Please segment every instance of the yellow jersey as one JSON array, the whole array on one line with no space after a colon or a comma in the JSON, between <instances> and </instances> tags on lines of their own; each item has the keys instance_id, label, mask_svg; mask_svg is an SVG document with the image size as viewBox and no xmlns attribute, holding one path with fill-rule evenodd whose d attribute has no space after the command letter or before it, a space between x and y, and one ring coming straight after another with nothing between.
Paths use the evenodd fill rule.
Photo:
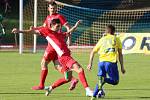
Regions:
<instances>
[{"instance_id":1,"label":"yellow jersey","mask_svg":"<svg viewBox=\"0 0 150 100\"><path fill-rule=\"evenodd\" d=\"M94 52L98 52L99 56L99 61L102 62L104 61L109 62L113 62L113 63L117 62L117 54L118 48L122 49L122 44L119 38L114 35L107 34L107 35L103 37L100 39L99 40L95 47L93 49Z\"/></svg>"}]
</instances>

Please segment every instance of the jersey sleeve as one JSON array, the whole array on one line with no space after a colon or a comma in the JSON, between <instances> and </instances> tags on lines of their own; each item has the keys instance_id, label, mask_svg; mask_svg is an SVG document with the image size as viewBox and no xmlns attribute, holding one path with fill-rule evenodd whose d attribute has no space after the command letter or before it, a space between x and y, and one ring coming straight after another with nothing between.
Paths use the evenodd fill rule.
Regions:
<instances>
[{"instance_id":1,"label":"jersey sleeve","mask_svg":"<svg viewBox=\"0 0 150 100\"><path fill-rule=\"evenodd\" d=\"M116 38L117 46L118 48L122 49L122 45L121 41L119 37Z\"/></svg>"},{"instance_id":2,"label":"jersey sleeve","mask_svg":"<svg viewBox=\"0 0 150 100\"><path fill-rule=\"evenodd\" d=\"M47 35L46 33L47 33L44 27L38 27L33 29L39 33L39 35L40 35L44 37L48 36Z\"/></svg>"},{"instance_id":3,"label":"jersey sleeve","mask_svg":"<svg viewBox=\"0 0 150 100\"><path fill-rule=\"evenodd\" d=\"M66 18L62 15L59 15L59 19L60 19L62 25L65 25L67 22Z\"/></svg>"},{"instance_id":4,"label":"jersey sleeve","mask_svg":"<svg viewBox=\"0 0 150 100\"><path fill-rule=\"evenodd\" d=\"M101 46L101 39L99 39L98 43L96 45L93 49L94 52L98 52Z\"/></svg>"}]
</instances>

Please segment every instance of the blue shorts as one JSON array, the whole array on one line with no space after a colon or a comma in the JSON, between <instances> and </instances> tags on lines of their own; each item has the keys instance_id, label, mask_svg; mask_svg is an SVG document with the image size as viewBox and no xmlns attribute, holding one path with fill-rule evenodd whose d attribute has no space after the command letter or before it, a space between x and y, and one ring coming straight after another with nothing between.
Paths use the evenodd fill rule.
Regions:
<instances>
[{"instance_id":1,"label":"blue shorts","mask_svg":"<svg viewBox=\"0 0 150 100\"><path fill-rule=\"evenodd\" d=\"M107 74L108 76L111 80L119 80L119 75L117 63L107 62L99 62L98 65L98 76L101 76L106 77Z\"/></svg>"}]
</instances>

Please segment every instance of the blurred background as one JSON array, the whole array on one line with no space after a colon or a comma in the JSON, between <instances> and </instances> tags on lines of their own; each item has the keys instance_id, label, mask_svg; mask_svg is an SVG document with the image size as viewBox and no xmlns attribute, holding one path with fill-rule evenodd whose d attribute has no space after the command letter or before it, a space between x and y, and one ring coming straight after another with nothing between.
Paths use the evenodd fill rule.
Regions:
<instances>
[{"instance_id":1,"label":"blurred background","mask_svg":"<svg viewBox=\"0 0 150 100\"><path fill-rule=\"evenodd\" d=\"M61 2L58 5L58 12L66 17L70 25L72 25L79 19L83 20L83 24L79 27L78 31L73 34L72 36L72 40L73 46L93 46L98 40L101 37L106 25L111 24L115 25L117 34L118 33L149 33L150 31L150 1L148 0L57 0ZM6 32L6 34L2 34L0 40L0 46L1 44L0 50L18 50L19 38L18 33L17 35L11 34L10 33L13 27L19 27L19 0L1 0L0 5L0 13L3 17L2 24ZM34 0L24 0L23 3L23 28L26 29L34 25L33 20L34 22ZM49 13L47 10L48 4L48 3L43 0L37 0L37 26L38 26L42 25L44 20ZM24 49L28 52L32 52L33 48L33 43L34 39L33 36L29 35L24 35L23 39L24 43ZM38 36L37 39L37 50L40 50L44 48L47 43L43 38Z\"/></svg>"}]
</instances>

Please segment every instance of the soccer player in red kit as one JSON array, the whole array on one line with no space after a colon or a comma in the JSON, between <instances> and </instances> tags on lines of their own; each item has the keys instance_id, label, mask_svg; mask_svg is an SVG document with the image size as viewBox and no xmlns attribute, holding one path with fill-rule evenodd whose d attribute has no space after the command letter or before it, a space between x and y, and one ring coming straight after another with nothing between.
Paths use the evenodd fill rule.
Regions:
<instances>
[{"instance_id":1,"label":"soccer player in red kit","mask_svg":"<svg viewBox=\"0 0 150 100\"><path fill-rule=\"evenodd\" d=\"M60 72L63 73L62 68L57 60L57 55L56 53L49 43L48 44L48 45L46 49L43 57L41 63L41 69L40 82L38 86L33 86L32 89L35 90L40 90L44 89L44 85L46 78L46 77L48 73L48 63L49 65L50 61L53 61L55 68L56 69ZM47 24L51 22L51 20L58 18L59 19L61 23L61 27L59 31L61 32L61 29L63 25L68 31L70 28L70 27L67 21L63 15L57 13L57 4L54 2L50 4L49 5L48 9L50 13L46 18L44 22L43 26L46 27L50 28L50 24ZM72 77L71 84L69 88L69 90L73 90L78 82L78 80L76 78ZM72 44L71 43L71 38L69 34L68 39L68 45Z\"/></svg>"},{"instance_id":2,"label":"soccer player in red kit","mask_svg":"<svg viewBox=\"0 0 150 100\"><path fill-rule=\"evenodd\" d=\"M85 73L84 75L84 70L77 61L76 61L71 57L71 53L67 46L67 45L64 40L64 37L68 35L69 35L69 33L74 31L77 27L79 25L80 21L77 22L69 31L64 33L60 32L59 31L61 27L61 24L59 19L53 19L50 24L51 27L50 28L46 27L28 30L21 30L13 29L12 32L15 33L34 33L39 34L43 36L47 39L48 43L50 43L53 48L57 53L58 59L63 68L64 72L65 73L63 78L61 78L55 82L54 83L54 84L50 86L45 90L47 90L46 95L47 97L51 91L55 88L63 84L68 82L68 80L71 80L72 76L73 75L67 72L74 71L78 73L78 76L82 84L85 89L86 93L86 96L92 96L93 94L93 93L90 89L86 80Z\"/></svg>"}]
</instances>

